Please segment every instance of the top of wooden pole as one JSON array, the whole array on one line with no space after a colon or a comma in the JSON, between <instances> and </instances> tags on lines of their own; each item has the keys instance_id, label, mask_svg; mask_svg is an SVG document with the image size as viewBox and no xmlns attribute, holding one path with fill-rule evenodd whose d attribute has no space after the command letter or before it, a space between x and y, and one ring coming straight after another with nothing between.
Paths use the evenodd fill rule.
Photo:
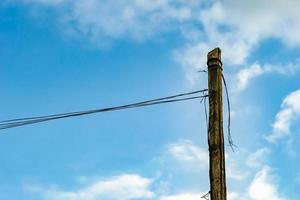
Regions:
<instances>
[{"instance_id":1,"label":"top of wooden pole","mask_svg":"<svg viewBox=\"0 0 300 200\"><path fill-rule=\"evenodd\" d=\"M210 66L208 67L217 65L221 67L222 67L221 56L221 49L218 47L214 49L207 54L207 65Z\"/></svg>"},{"instance_id":2,"label":"top of wooden pole","mask_svg":"<svg viewBox=\"0 0 300 200\"><path fill-rule=\"evenodd\" d=\"M221 49L218 47L209 52L207 56L208 56L208 60L213 59L217 59L221 60Z\"/></svg>"}]
</instances>

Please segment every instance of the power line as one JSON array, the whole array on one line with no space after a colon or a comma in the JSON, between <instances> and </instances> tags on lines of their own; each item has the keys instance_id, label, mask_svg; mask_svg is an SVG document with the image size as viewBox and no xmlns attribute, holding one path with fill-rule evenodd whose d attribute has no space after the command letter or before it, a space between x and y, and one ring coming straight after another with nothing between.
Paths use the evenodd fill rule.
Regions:
<instances>
[{"instance_id":1,"label":"power line","mask_svg":"<svg viewBox=\"0 0 300 200\"><path fill-rule=\"evenodd\" d=\"M167 103L182 101L190 100L195 99L203 98L207 97L207 95L204 95L200 96L196 96L185 98L175 99L171 100L167 100L149 103L142 104L138 104L134 106L124 107L126 106L118 107L106 108L97 110L81 112L76 113L68 115L61 115L61 116L41 118L17 122L8 123L6 124L4 123L0 125L0 130L3 129L13 128L15 127L44 122L52 120L79 116L92 114L96 113L113 111L126 109L140 107L153 105Z\"/></svg>"},{"instance_id":2,"label":"power line","mask_svg":"<svg viewBox=\"0 0 300 200\"><path fill-rule=\"evenodd\" d=\"M117 109L123 107L133 106L139 104L149 103L164 100L169 99L173 99L178 97L190 95L199 93L203 93L209 91L206 89L202 89L204 90L199 90L191 92L186 93L182 93L175 95L159 98L143 101L135 103L125 105L121 106L112 107L100 109L91 110L87 111L83 111L73 112L63 113L50 115L46 115L42 116L34 117L21 118L6 120L0 121L0 125L4 124L3 123L20 121L27 120L43 118L50 117L54 117L64 115L74 114L84 112L96 111L100 110L111 109Z\"/></svg>"},{"instance_id":3,"label":"power line","mask_svg":"<svg viewBox=\"0 0 300 200\"><path fill-rule=\"evenodd\" d=\"M126 109L141 107L153 105L169 103L197 99L204 98L208 97L208 95L204 93L207 92L207 88L203 90L199 90L191 92L185 93L159 98L144 101L125 105L113 107L97 109L84 111L72 112L64 113L34 117L30 117L13 119L0 121L0 130L6 129L33 124L49 121L54 120L65 118L75 117L77 116L88 115L96 113L107 112ZM202 95L194 96L191 97L190 95L198 94L202 92ZM185 98L177 98L179 97L183 97ZM185 96L190 96L188 97L184 97Z\"/></svg>"}]
</instances>

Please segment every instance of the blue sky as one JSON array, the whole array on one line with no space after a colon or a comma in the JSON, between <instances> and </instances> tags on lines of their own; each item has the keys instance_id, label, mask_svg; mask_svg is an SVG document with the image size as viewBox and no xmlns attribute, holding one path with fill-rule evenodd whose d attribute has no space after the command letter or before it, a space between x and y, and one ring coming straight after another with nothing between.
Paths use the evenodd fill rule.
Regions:
<instances>
[{"instance_id":1,"label":"blue sky","mask_svg":"<svg viewBox=\"0 0 300 200\"><path fill-rule=\"evenodd\" d=\"M117 105L189 91L207 88L207 75L196 71L206 68L206 53L218 45L222 50L223 69L228 83L231 101L232 131L233 139L239 148L235 153L226 147L228 199L257 200L299 200L298 187L300 183L299 150L300 82L300 37L299 4L296 0L278 1L241 1L151 0L110 1L102 0L5 0L0 2L0 76L1 120L13 118L90 109ZM192 101L145 108L108 113L56 121L2 131L0 142L0 198L12 200L26 199L65 200L129 200L134 199L173 200L198 199L209 190L206 128L203 105L198 101Z\"/></svg>"}]
</instances>

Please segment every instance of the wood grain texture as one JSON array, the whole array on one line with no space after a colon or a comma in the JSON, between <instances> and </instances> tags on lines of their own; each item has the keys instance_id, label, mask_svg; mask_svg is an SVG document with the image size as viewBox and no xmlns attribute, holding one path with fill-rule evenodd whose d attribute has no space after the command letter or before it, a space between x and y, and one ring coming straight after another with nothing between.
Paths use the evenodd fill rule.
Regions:
<instances>
[{"instance_id":1,"label":"wood grain texture","mask_svg":"<svg viewBox=\"0 0 300 200\"><path fill-rule=\"evenodd\" d=\"M209 96L209 121L208 138L210 167L209 171L210 181L210 188L211 200L226 200L226 184L225 161L224 144L223 121L222 98L222 73L221 50L218 47L207 54L208 62L207 60L208 67L208 74Z\"/></svg>"}]
</instances>

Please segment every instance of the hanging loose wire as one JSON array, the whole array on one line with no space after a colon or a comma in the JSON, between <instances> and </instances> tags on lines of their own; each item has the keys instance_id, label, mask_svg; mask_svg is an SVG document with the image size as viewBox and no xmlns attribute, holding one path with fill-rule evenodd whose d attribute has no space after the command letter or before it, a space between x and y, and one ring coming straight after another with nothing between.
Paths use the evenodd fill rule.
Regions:
<instances>
[{"instance_id":1,"label":"hanging loose wire","mask_svg":"<svg viewBox=\"0 0 300 200\"><path fill-rule=\"evenodd\" d=\"M225 88L227 102L228 112L228 122L227 126L228 136L228 141L229 145L234 153L234 150L235 152L234 148L238 148L234 143L232 139L231 132L231 115L230 102L228 90L225 77L224 76L222 72L222 78Z\"/></svg>"},{"instance_id":2,"label":"hanging loose wire","mask_svg":"<svg viewBox=\"0 0 300 200\"><path fill-rule=\"evenodd\" d=\"M13 119L0 121L0 130L2 129L6 129L32 124L38 123L59 119L79 116L86 115L103 112L107 112L126 109L141 107L160 104L161 104L184 101L202 98L206 98L208 95L203 93L207 92L207 89L203 89L205 90L200 90L192 92L178 94L161 98L153 99L136 103L119 106L99 109L90 110L86 111L72 112L57 114L41 116L36 117L32 117ZM190 95L195 95L199 93L202 93L202 95L192 96ZM178 97L182 97L183 98L178 98Z\"/></svg>"},{"instance_id":3,"label":"hanging loose wire","mask_svg":"<svg viewBox=\"0 0 300 200\"><path fill-rule=\"evenodd\" d=\"M222 72L222 79L224 84L226 95L228 111L228 122L227 127L228 137L227 137L229 145L234 153L234 148L238 148L237 145L234 144L231 134L231 114L230 101L229 94L225 77L224 76ZM207 122L207 117L206 102L206 98L204 101L205 112L206 120ZM198 70L197 72L205 73L209 72L206 70Z\"/></svg>"},{"instance_id":4,"label":"hanging loose wire","mask_svg":"<svg viewBox=\"0 0 300 200\"><path fill-rule=\"evenodd\" d=\"M207 106L207 102L206 104L207 98L205 98L204 101L204 108L205 114L206 126L207 134L208 144L209 142L209 124L208 119Z\"/></svg>"}]
</instances>

